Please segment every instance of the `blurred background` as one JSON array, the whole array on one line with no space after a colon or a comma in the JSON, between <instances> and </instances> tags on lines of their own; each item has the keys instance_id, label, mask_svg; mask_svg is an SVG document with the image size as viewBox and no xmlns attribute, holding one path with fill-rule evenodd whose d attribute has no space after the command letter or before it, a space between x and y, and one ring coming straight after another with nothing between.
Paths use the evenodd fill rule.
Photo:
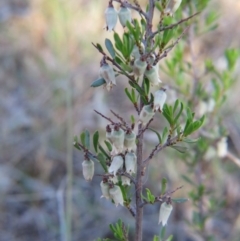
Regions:
<instances>
[{"instance_id":1,"label":"blurred background","mask_svg":"<svg viewBox=\"0 0 240 241\"><path fill-rule=\"evenodd\" d=\"M121 91L127 82L123 79L114 90L108 93L101 88L94 89L90 87L91 82L97 78L101 56L90 42L103 44L106 37L111 38L111 34L103 30L105 26L103 14L108 1L66 0L0 0L0 160L0 241L44 241L65 240L66 236L65 208L68 180L73 180L72 197L72 240L93 240L99 237L103 238L109 235L108 224L123 216L130 225L134 224L128 211L120 207L116 209L109 200L100 199L101 194L99 189L100 177L96 176L91 183L84 181L81 170L82 154L72 147L73 136L86 129L92 132L98 129L103 136L106 121L95 115L92 109L96 109L109 116L111 108L128 118L132 108ZM216 235L217 240L240 241L240 168L228 159L215 162L215 173L219 179L219 187L227 203L217 214L216 223L208 225L209 230ZM220 68L223 63L221 57L226 47L240 47L240 2L233 0L212 0L209 7L219 12L218 28L204 36L201 40L194 42L203 54L202 58L211 58ZM229 139L235 156L240 156L240 126L239 97L240 85L238 81L231 91L227 102L224 106L222 116L230 132ZM161 184L156 184L160 174L166 172L173 189L181 184L186 186L175 194L180 197L186 196L190 188L176 173L176 163L168 161L159 169L154 161L149 169L145 184L158 193ZM190 241L201 240L184 224L191 209L191 203L177 205L169 223L169 232L177 235L175 240ZM158 206L147 208L144 221L145 237L151 237L159 233ZM147 146L153 145L151 136L146 136ZM171 158L177 158L170 150ZM68 173L73 164L73 173ZM178 168L184 170L181 163ZM97 168L96 173L102 173ZM236 74L240 74L239 67Z\"/></svg>"}]
</instances>

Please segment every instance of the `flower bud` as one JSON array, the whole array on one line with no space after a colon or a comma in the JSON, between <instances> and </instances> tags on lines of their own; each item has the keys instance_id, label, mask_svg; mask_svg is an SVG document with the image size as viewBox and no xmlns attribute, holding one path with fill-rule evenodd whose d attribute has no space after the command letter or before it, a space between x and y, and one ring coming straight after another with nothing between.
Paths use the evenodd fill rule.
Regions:
<instances>
[{"instance_id":1,"label":"flower bud","mask_svg":"<svg viewBox=\"0 0 240 241\"><path fill-rule=\"evenodd\" d=\"M124 132L120 127L119 130L114 129L112 133L112 142L114 147L116 151L116 153L121 153L123 151L124 139Z\"/></svg>"},{"instance_id":2,"label":"flower bud","mask_svg":"<svg viewBox=\"0 0 240 241\"><path fill-rule=\"evenodd\" d=\"M107 28L108 31L112 31L115 27L117 23L118 14L116 10L115 10L113 6L109 6L105 11L105 16Z\"/></svg>"},{"instance_id":3,"label":"flower bud","mask_svg":"<svg viewBox=\"0 0 240 241\"><path fill-rule=\"evenodd\" d=\"M133 67L133 71L136 76L140 76L143 75L146 69L147 65L146 61L143 61L139 58L135 60L134 63Z\"/></svg>"},{"instance_id":4,"label":"flower bud","mask_svg":"<svg viewBox=\"0 0 240 241\"><path fill-rule=\"evenodd\" d=\"M153 119L153 117L155 113L151 105L147 105L143 106L143 107L140 113L139 122L143 124L144 125L145 125L149 122L152 117Z\"/></svg>"},{"instance_id":5,"label":"flower bud","mask_svg":"<svg viewBox=\"0 0 240 241\"><path fill-rule=\"evenodd\" d=\"M100 68L100 72L99 73L100 77L104 79L106 82L106 84L105 85L108 91L112 89L113 85L117 85L116 84L115 74L113 69L110 65L106 63L107 64L103 64Z\"/></svg>"},{"instance_id":6,"label":"flower bud","mask_svg":"<svg viewBox=\"0 0 240 241\"><path fill-rule=\"evenodd\" d=\"M115 185L112 189L111 187L109 191L110 196L113 200L116 206L118 206L119 203L120 205L124 206L124 202L122 194L120 187Z\"/></svg>"},{"instance_id":7,"label":"flower bud","mask_svg":"<svg viewBox=\"0 0 240 241\"><path fill-rule=\"evenodd\" d=\"M124 145L127 150L132 150L134 149L136 145L135 140L136 142L136 135L132 130L131 133L126 133L124 139Z\"/></svg>"},{"instance_id":8,"label":"flower bud","mask_svg":"<svg viewBox=\"0 0 240 241\"><path fill-rule=\"evenodd\" d=\"M131 152L128 152L125 156L125 162L126 172L130 174L131 175L136 172L136 161L137 157L136 157L135 153Z\"/></svg>"},{"instance_id":9,"label":"flower bud","mask_svg":"<svg viewBox=\"0 0 240 241\"><path fill-rule=\"evenodd\" d=\"M123 166L123 160L122 156L118 155L119 156L114 156L111 164L108 170L108 172L114 175L115 176L118 170L122 168Z\"/></svg>"},{"instance_id":10,"label":"flower bud","mask_svg":"<svg viewBox=\"0 0 240 241\"><path fill-rule=\"evenodd\" d=\"M90 181L92 180L94 173L94 162L91 160L84 160L82 163L83 172L83 176L85 180Z\"/></svg>"},{"instance_id":11,"label":"flower bud","mask_svg":"<svg viewBox=\"0 0 240 241\"><path fill-rule=\"evenodd\" d=\"M124 176L121 176L122 185L125 185L130 186L131 185L130 181L131 181L128 177Z\"/></svg>"},{"instance_id":12,"label":"flower bud","mask_svg":"<svg viewBox=\"0 0 240 241\"><path fill-rule=\"evenodd\" d=\"M179 7L182 1L183 0L170 0L168 3L165 13L171 15L169 16L173 16L173 14Z\"/></svg>"},{"instance_id":13,"label":"flower bud","mask_svg":"<svg viewBox=\"0 0 240 241\"><path fill-rule=\"evenodd\" d=\"M129 9L125 7L121 7L118 13L118 16L121 24L124 28L125 27L127 22L128 20L130 24L131 20L131 13L130 9Z\"/></svg>"},{"instance_id":14,"label":"flower bud","mask_svg":"<svg viewBox=\"0 0 240 241\"><path fill-rule=\"evenodd\" d=\"M223 158L227 155L228 151L228 149L227 138L225 137L223 137L218 141L217 146L217 153L218 157Z\"/></svg>"},{"instance_id":15,"label":"flower bud","mask_svg":"<svg viewBox=\"0 0 240 241\"><path fill-rule=\"evenodd\" d=\"M165 226L167 223L169 217L171 213L173 208L171 204L168 204L165 202L161 204L159 216L159 225L162 221L162 225Z\"/></svg>"},{"instance_id":16,"label":"flower bud","mask_svg":"<svg viewBox=\"0 0 240 241\"><path fill-rule=\"evenodd\" d=\"M158 69L158 65L154 65L156 66L152 66L149 70L147 69L144 74L145 74L145 75L148 79L150 82L152 86L156 86L160 84L161 83L163 82L159 79Z\"/></svg>"},{"instance_id":17,"label":"flower bud","mask_svg":"<svg viewBox=\"0 0 240 241\"><path fill-rule=\"evenodd\" d=\"M110 197L109 191L110 187L109 189L109 184L106 182L101 181L100 185L102 194L101 198L106 197L104 198L109 199Z\"/></svg>"},{"instance_id":18,"label":"flower bud","mask_svg":"<svg viewBox=\"0 0 240 241\"><path fill-rule=\"evenodd\" d=\"M154 95L154 106L153 108L156 112L158 109L161 113L162 112L164 104L166 100L167 96L165 91L167 90L163 88L161 88L161 89L155 92Z\"/></svg>"},{"instance_id":19,"label":"flower bud","mask_svg":"<svg viewBox=\"0 0 240 241\"><path fill-rule=\"evenodd\" d=\"M108 124L106 127L106 138L111 142L109 143L113 143L113 134L112 136L113 132L110 126Z\"/></svg>"}]
</instances>

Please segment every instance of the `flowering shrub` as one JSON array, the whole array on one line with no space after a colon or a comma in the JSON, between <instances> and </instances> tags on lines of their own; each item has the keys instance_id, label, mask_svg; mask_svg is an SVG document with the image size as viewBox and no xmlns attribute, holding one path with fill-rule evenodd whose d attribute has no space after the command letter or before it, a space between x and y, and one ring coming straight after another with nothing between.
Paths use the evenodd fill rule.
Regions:
<instances>
[{"instance_id":1,"label":"flowering shrub","mask_svg":"<svg viewBox=\"0 0 240 241\"><path fill-rule=\"evenodd\" d=\"M162 187L161 194L155 196L148 187L143 191L143 179L145 175L145 171L152 159L160 153L163 149L171 147L182 153L187 151L186 144L197 143L196 150L203 155L208 150L200 135L199 129L203 125L205 118L204 114L207 115L222 104L219 96L231 86L230 80L231 69L222 89L217 82L213 82L215 88L211 95L204 89L194 71L191 97L186 94L186 98L183 102L176 98L173 103L168 101L167 94L171 88L163 76L159 79L159 64L174 48L172 60L166 61L164 72L173 77L179 73L175 83L180 93L186 93L183 72L197 67L183 60L183 48L179 42L187 35L192 22L197 17L198 11L205 8L208 1L203 1L197 5L195 0L191 4L185 1L181 5L181 0L177 1L172 0L168 1L164 0L158 1L149 0L145 11L136 0L132 4L128 1L110 0L105 12L106 29L113 32L114 43L110 39L105 40L106 51L98 42L93 44L102 56L99 73L100 77L90 85L96 89L101 86L111 92L112 88L119 88L117 76L124 76L129 85L125 90L125 94L133 105L133 109L137 114L137 119L131 116L131 123L127 123L121 115L111 111L117 120L115 121L96 110L94 111L106 120L106 133L105 148L100 143L98 130L93 135L92 140L94 150L90 149L90 132L84 131L79 138L75 137L74 146L85 154L85 159L83 163L83 177L88 181L93 178L94 164L100 163L103 169L101 184L102 198L111 199L116 206L121 205L127 208L135 220L135 241L142 241L142 232L143 210L146 205L160 204L159 223L165 226L174 207L173 203L181 203L188 199L175 199L171 197L180 187L173 191L166 190L166 179L162 178ZM143 138L146 131L153 131L158 137L158 144L152 148L147 158L143 159ZM128 240L126 227L120 219L116 225L110 226L117 240ZM203 103L202 99L207 98L213 103L212 108L201 111L196 114L193 109L196 102ZM167 125L160 131L150 128L153 118L165 119ZM203 184L199 184L197 194L193 191L190 196L195 201L200 201L204 192ZM217 72L210 60L209 61L204 64L207 72L212 74ZM238 57L226 53L226 58L233 67ZM115 30L118 19L125 32L121 36ZM129 186L133 186L136 196L132 197L129 192ZM140 16L134 19L131 15L134 10ZM220 157L226 156L227 148L224 152L218 151ZM222 133L215 134L214 139L226 134ZM201 219L200 214L199 225L204 223L205 217ZM193 161L195 157L186 156L186 163L189 158ZM164 238L155 236L153 240L161 240ZM186 181L191 182L189 178L183 175ZM213 18L208 24L209 26L214 22ZM217 146L223 144L222 138ZM195 139L190 138L194 133ZM172 240L171 236L166 240Z\"/></svg>"}]
</instances>

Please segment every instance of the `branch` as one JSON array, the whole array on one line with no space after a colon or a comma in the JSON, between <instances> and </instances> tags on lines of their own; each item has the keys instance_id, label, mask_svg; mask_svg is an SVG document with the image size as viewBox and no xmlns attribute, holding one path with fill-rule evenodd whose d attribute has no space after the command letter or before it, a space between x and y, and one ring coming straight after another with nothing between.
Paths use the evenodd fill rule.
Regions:
<instances>
[{"instance_id":1,"label":"branch","mask_svg":"<svg viewBox=\"0 0 240 241\"><path fill-rule=\"evenodd\" d=\"M199 12L196 13L186 18L182 19L176 23L172 24L168 26L163 27L156 31L152 33L149 37L150 38L152 38L157 34L163 31L174 28L175 27L184 22L185 22L199 14L201 13Z\"/></svg>"},{"instance_id":2,"label":"branch","mask_svg":"<svg viewBox=\"0 0 240 241\"><path fill-rule=\"evenodd\" d=\"M83 150L86 154L91 156L97 159L99 158L95 155L81 144L78 142L75 143L78 145L82 150L83 148Z\"/></svg>"},{"instance_id":3,"label":"branch","mask_svg":"<svg viewBox=\"0 0 240 241\"><path fill-rule=\"evenodd\" d=\"M164 51L162 55L159 56L161 57L156 58L154 62L154 64L158 63L158 61L166 57L167 57L168 53L177 45L179 41L187 31L189 28L189 26L188 26L177 39L168 49Z\"/></svg>"},{"instance_id":4,"label":"branch","mask_svg":"<svg viewBox=\"0 0 240 241\"><path fill-rule=\"evenodd\" d=\"M109 118L105 116L96 110L94 110L97 114L109 121L111 123L115 125L118 124L116 123Z\"/></svg>"},{"instance_id":5,"label":"branch","mask_svg":"<svg viewBox=\"0 0 240 241\"><path fill-rule=\"evenodd\" d=\"M173 138L169 140L168 139L164 145L161 145L160 143L157 145L155 147L152 151L148 158L144 160L143 165L145 167L147 166L152 158L162 150L167 147L172 145L175 144L175 143L178 139L179 137L177 136Z\"/></svg>"},{"instance_id":6,"label":"branch","mask_svg":"<svg viewBox=\"0 0 240 241\"><path fill-rule=\"evenodd\" d=\"M184 187L183 186L179 186L181 187L178 187L174 190L170 192L166 192L164 195L156 196L154 202L155 203L160 202L161 204L170 200L171 203L171 195L180 189ZM144 201L141 206L143 207L144 206L148 204L152 204L154 203L150 203L144 200Z\"/></svg>"},{"instance_id":7,"label":"branch","mask_svg":"<svg viewBox=\"0 0 240 241\"><path fill-rule=\"evenodd\" d=\"M120 116L112 110L110 110L113 115L120 120L123 125L128 129L132 129L130 128L129 127L125 120Z\"/></svg>"},{"instance_id":8,"label":"branch","mask_svg":"<svg viewBox=\"0 0 240 241\"><path fill-rule=\"evenodd\" d=\"M139 134L138 133L137 138L139 138L148 128L150 124L153 120L153 118L151 118L145 127L146 128L143 128Z\"/></svg>"}]
</instances>

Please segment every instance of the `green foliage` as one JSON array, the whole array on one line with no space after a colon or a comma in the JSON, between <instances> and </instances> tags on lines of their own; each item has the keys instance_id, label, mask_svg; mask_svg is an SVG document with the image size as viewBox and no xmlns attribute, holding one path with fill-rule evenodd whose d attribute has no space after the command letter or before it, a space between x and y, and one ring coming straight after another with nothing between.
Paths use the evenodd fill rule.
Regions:
<instances>
[{"instance_id":1,"label":"green foliage","mask_svg":"<svg viewBox=\"0 0 240 241\"><path fill-rule=\"evenodd\" d=\"M116 239L116 240L121 241L128 241L128 237L129 227L126 227L124 223L123 223L121 219L119 219L117 223L115 225L111 224L109 226L113 234Z\"/></svg>"},{"instance_id":2,"label":"green foliage","mask_svg":"<svg viewBox=\"0 0 240 241\"><path fill-rule=\"evenodd\" d=\"M143 201L144 199L147 203L154 204L155 200L155 197L147 187L146 189L146 197L142 195Z\"/></svg>"}]
</instances>

